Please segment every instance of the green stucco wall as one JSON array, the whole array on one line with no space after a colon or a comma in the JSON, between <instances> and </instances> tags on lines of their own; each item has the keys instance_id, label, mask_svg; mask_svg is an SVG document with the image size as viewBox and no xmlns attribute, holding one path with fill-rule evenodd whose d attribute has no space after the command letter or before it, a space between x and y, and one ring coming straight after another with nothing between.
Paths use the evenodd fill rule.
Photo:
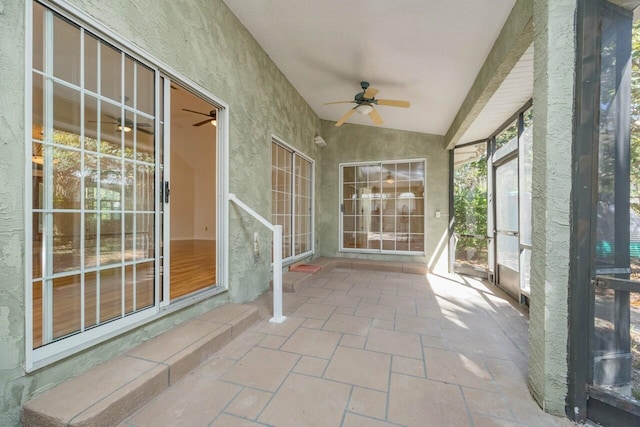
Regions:
<instances>
[{"instance_id":1,"label":"green stucco wall","mask_svg":"<svg viewBox=\"0 0 640 427\"><path fill-rule=\"evenodd\" d=\"M321 134L328 146L323 148L321 168L323 172L323 183L318 201L321 207L316 218L317 230L322 238L318 239L318 250L320 255L329 256L355 257L365 259L405 262L418 262L428 265L430 270L443 272L447 270L448 245L447 226L448 222L449 174L449 152L444 149L442 136L348 124L336 128L334 122L322 121ZM407 159L427 158L426 173L427 178L426 189L426 256L379 255L371 254L339 253L339 163ZM440 219L435 218L435 210L440 210L441 215Z\"/></svg>"},{"instance_id":2,"label":"green stucco wall","mask_svg":"<svg viewBox=\"0 0 640 427\"><path fill-rule=\"evenodd\" d=\"M102 25L134 44L181 75L198 84L228 104L230 116L229 143L229 189L264 216L269 218L271 205L270 178L271 135L275 134L316 160L320 160L320 149L312 143L320 128L320 120L221 0L194 0L186 2L143 0L69 0L70 4L89 14ZM24 214L25 110L25 0L0 1L0 133L0 426L10 426L19 424L20 405L30 397L121 353L137 343L230 299L239 302L250 301L269 287L270 260L267 254L254 262L252 247L253 231L260 232L261 253L270 254L270 235L262 226L233 207L229 208L229 292L173 314L28 375L24 373L25 344L24 339L24 256L29 253L24 241ZM316 176L316 192L323 181Z\"/></svg>"},{"instance_id":3,"label":"green stucco wall","mask_svg":"<svg viewBox=\"0 0 640 427\"><path fill-rule=\"evenodd\" d=\"M570 201L572 178L573 106L575 58L575 22L576 0L536 0L534 6L534 20L535 36L534 43L533 176L532 193L533 197L530 326L529 335L530 343L529 366L530 388L534 397L547 412L564 415L568 368L567 351L568 323L568 294L570 251Z\"/></svg>"},{"instance_id":4,"label":"green stucco wall","mask_svg":"<svg viewBox=\"0 0 640 427\"><path fill-rule=\"evenodd\" d=\"M21 377L21 370L24 358L24 258L24 234L23 203L24 180L15 178L24 176L24 53L24 6L22 1L0 1L0 83L0 345L0 425L14 425L17 419L17 407L23 398L30 383Z\"/></svg>"}]
</instances>

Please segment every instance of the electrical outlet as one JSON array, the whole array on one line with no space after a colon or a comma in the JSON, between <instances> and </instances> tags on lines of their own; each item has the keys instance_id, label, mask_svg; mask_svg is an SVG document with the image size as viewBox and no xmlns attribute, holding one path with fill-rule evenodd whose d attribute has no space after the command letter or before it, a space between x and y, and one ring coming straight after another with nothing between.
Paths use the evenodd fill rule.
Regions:
<instances>
[{"instance_id":1,"label":"electrical outlet","mask_svg":"<svg viewBox=\"0 0 640 427\"><path fill-rule=\"evenodd\" d=\"M259 253L259 248L258 233L256 232L254 232L253 245L253 249L254 257L257 258L261 255Z\"/></svg>"}]
</instances>

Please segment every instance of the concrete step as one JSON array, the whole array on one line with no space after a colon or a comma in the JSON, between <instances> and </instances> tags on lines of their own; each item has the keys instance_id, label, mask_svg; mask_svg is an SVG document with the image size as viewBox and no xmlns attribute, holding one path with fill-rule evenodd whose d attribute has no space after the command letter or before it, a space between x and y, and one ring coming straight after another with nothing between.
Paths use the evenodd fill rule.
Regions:
<instances>
[{"instance_id":1,"label":"concrete step","mask_svg":"<svg viewBox=\"0 0 640 427\"><path fill-rule=\"evenodd\" d=\"M308 286L309 282L313 279L313 275L319 273L329 271L335 268L351 269L400 273L423 275L428 274L428 267L424 264L366 260L367 259L343 258L335 258L321 257L304 263L308 265L320 266L320 270L313 272L288 271L283 274L283 292L294 293ZM270 285L272 290L273 283L271 281Z\"/></svg>"},{"instance_id":2,"label":"concrete step","mask_svg":"<svg viewBox=\"0 0 640 427\"><path fill-rule=\"evenodd\" d=\"M27 427L72 426L109 426L116 425L195 368L259 320L257 308L249 305L225 304L194 319L169 330L158 336L145 342L126 353L102 364L79 376L72 379L37 396L23 406L23 425Z\"/></svg>"}]
</instances>

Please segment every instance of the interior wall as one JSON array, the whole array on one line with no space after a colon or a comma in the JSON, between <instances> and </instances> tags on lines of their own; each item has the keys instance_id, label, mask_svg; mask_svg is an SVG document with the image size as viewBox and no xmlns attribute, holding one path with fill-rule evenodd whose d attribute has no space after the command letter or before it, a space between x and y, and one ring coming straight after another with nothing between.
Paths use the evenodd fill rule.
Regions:
<instances>
[{"instance_id":1,"label":"interior wall","mask_svg":"<svg viewBox=\"0 0 640 427\"><path fill-rule=\"evenodd\" d=\"M170 207L171 219L170 240L216 240L216 128L210 125L197 127L189 126L171 126L170 181L171 190Z\"/></svg>"},{"instance_id":2,"label":"interior wall","mask_svg":"<svg viewBox=\"0 0 640 427\"><path fill-rule=\"evenodd\" d=\"M449 153L444 148L444 137L442 136L348 124L335 128L335 122L322 120L322 134L327 144L322 153L321 167L323 178L323 186L317 196L321 209L316 219L318 231L316 238L319 255L326 256L337 256L401 262L417 262L425 264L433 271L447 272L448 266L448 247ZM425 242L426 255L422 256L367 254L349 252L339 253L339 205L339 164L349 162L413 159L426 158L426 215ZM437 210L441 213L440 218L434 217ZM380 114L385 115L382 106Z\"/></svg>"}]
</instances>

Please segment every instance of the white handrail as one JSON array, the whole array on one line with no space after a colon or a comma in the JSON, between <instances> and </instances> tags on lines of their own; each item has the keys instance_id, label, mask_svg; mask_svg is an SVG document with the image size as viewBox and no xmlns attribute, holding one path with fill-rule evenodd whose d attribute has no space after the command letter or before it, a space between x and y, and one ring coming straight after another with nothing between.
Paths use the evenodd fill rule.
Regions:
<instances>
[{"instance_id":1,"label":"white handrail","mask_svg":"<svg viewBox=\"0 0 640 427\"><path fill-rule=\"evenodd\" d=\"M268 321L271 323L283 323L287 317L282 315L282 309L282 226L272 224L239 199L234 193L229 193L229 200L244 210L261 223L273 232L273 317Z\"/></svg>"}]
</instances>

